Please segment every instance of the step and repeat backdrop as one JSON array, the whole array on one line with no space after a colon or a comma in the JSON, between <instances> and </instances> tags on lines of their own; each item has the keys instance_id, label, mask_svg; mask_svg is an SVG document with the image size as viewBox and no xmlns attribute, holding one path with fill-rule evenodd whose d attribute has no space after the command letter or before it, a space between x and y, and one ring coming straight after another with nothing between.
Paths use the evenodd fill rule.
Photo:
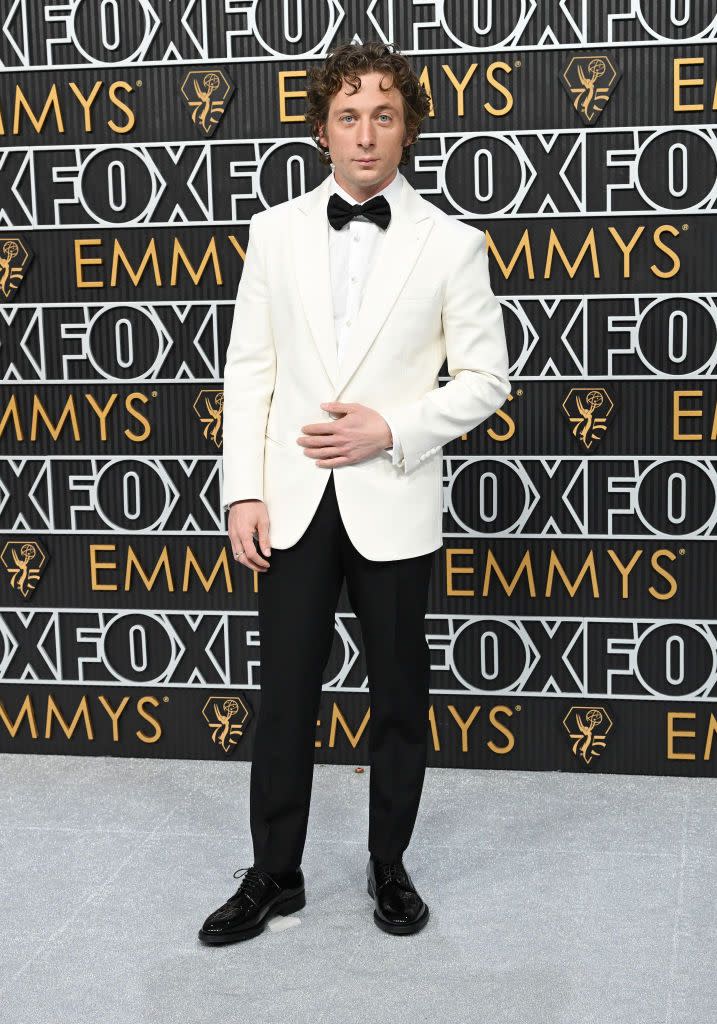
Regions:
<instances>
[{"instance_id":1,"label":"step and repeat backdrop","mask_svg":"<svg viewBox=\"0 0 717 1024\"><path fill-rule=\"evenodd\" d=\"M714 0L284 0L12 0L0 23L0 751L249 760L262 688L256 595L262 579L233 561L221 505L222 373L252 214L317 186L325 175L303 116L307 72L340 41L382 39L405 51L432 98L431 113L404 174L438 208L487 233L493 288L501 300L510 350L512 394L497 415L443 448L444 546L436 553L426 630L432 657L429 764L437 766L714 776L717 763L717 376L717 11ZM370 702L360 629L343 589L316 731L316 760L356 765L367 764Z\"/></svg>"}]
</instances>

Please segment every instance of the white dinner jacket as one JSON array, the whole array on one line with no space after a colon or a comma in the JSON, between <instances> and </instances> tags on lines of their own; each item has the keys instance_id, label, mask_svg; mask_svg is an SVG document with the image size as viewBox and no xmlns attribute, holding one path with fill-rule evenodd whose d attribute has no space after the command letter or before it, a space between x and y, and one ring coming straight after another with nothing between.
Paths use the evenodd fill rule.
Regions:
<instances>
[{"instance_id":1,"label":"white dinner jacket","mask_svg":"<svg viewBox=\"0 0 717 1024\"><path fill-rule=\"evenodd\" d=\"M490 286L485 234L447 215L421 197L405 178L380 250L367 278L362 303L347 342L345 356L338 365L330 280L327 208L330 176L310 192L253 215L224 369L222 502L225 508L238 499L262 499L267 507L271 548L290 548L309 526L332 471L339 510L350 540L362 555L373 560L401 559L433 551L442 546L442 445L466 433L500 408L510 392L508 355L501 306ZM338 418L319 406L332 401L363 404L391 417L402 443L403 459L396 467L383 451L357 463L328 469L319 467L298 442L304 425ZM438 375L446 357L450 382L439 388Z\"/></svg>"}]
</instances>

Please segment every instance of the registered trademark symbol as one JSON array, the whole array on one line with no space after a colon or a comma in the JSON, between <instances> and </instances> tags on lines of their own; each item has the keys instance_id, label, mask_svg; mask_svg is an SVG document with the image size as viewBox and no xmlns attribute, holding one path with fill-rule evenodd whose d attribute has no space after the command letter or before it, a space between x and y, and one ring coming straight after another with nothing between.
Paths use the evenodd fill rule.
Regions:
<instances>
[{"instance_id":1,"label":"registered trademark symbol","mask_svg":"<svg viewBox=\"0 0 717 1024\"><path fill-rule=\"evenodd\" d=\"M154 391L150 393L152 397L157 397L157 393L158 392Z\"/></svg>"},{"instance_id":2,"label":"registered trademark symbol","mask_svg":"<svg viewBox=\"0 0 717 1024\"><path fill-rule=\"evenodd\" d=\"M516 705L515 707L515 711L518 712L522 710L522 706L520 705Z\"/></svg>"},{"instance_id":3,"label":"registered trademark symbol","mask_svg":"<svg viewBox=\"0 0 717 1024\"><path fill-rule=\"evenodd\" d=\"M169 698L166 694L164 697L163 695L163 702L167 703L168 701L169 703Z\"/></svg>"},{"instance_id":4,"label":"registered trademark symbol","mask_svg":"<svg viewBox=\"0 0 717 1024\"><path fill-rule=\"evenodd\" d=\"M522 388L518 388L520 389L517 389L516 394L518 396L523 396L524 392Z\"/></svg>"},{"instance_id":5,"label":"registered trademark symbol","mask_svg":"<svg viewBox=\"0 0 717 1024\"><path fill-rule=\"evenodd\" d=\"M137 80L136 82L136 86L139 87L143 86L142 85L142 80Z\"/></svg>"},{"instance_id":6,"label":"registered trademark symbol","mask_svg":"<svg viewBox=\"0 0 717 1024\"><path fill-rule=\"evenodd\" d=\"M678 548L678 553L683 556L686 554L686 549L684 548L680 548L679 550Z\"/></svg>"},{"instance_id":7,"label":"registered trademark symbol","mask_svg":"<svg viewBox=\"0 0 717 1024\"><path fill-rule=\"evenodd\" d=\"M682 230L686 231L689 230L689 225L688 223L684 223L682 226Z\"/></svg>"},{"instance_id":8,"label":"registered trademark symbol","mask_svg":"<svg viewBox=\"0 0 717 1024\"><path fill-rule=\"evenodd\" d=\"M514 62L514 67L516 68L520 68L522 65L522 63L520 59L519 59Z\"/></svg>"}]
</instances>

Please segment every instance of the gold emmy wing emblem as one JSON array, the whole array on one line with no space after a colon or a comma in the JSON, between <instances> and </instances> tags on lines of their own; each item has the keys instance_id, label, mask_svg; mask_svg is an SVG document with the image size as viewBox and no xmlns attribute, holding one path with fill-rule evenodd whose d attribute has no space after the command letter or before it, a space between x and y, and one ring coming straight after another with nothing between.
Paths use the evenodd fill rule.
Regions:
<instances>
[{"instance_id":1,"label":"gold emmy wing emblem","mask_svg":"<svg viewBox=\"0 0 717 1024\"><path fill-rule=\"evenodd\" d=\"M0 558L9 576L11 585L23 598L27 599L31 597L47 562L47 556L40 544L36 541L21 540L16 542L11 540L6 543L2 550Z\"/></svg>"},{"instance_id":2,"label":"gold emmy wing emblem","mask_svg":"<svg viewBox=\"0 0 717 1024\"><path fill-rule=\"evenodd\" d=\"M196 398L193 407L200 420L204 425L203 436L211 440L217 448L222 448L222 441L219 434L223 437L222 429L223 419L223 408L224 394L223 390L207 390L203 389Z\"/></svg>"},{"instance_id":3,"label":"gold emmy wing emblem","mask_svg":"<svg viewBox=\"0 0 717 1024\"><path fill-rule=\"evenodd\" d=\"M563 724L570 737L574 742L572 746L572 753L588 764L595 758L599 756L606 744L606 737L613 725L611 718L604 708L593 706L572 706L563 719Z\"/></svg>"},{"instance_id":4,"label":"gold emmy wing emblem","mask_svg":"<svg viewBox=\"0 0 717 1024\"><path fill-rule=\"evenodd\" d=\"M207 700L202 710L202 714L210 729L213 742L221 747L226 754L237 744L239 738L243 735L243 728L249 713L248 709L242 700L238 697L212 697Z\"/></svg>"},{"instance_id":5,"label":"gold emmy wing emblem","mask_svg":"<svg viewBox=\"0 0 717 1024\"><path fill-rule=\"evenodd\" d=\"M610 98L622 74L607 55L581 55L571 59L560 75L561 80L576 109L587 126L597 121Z\"/></svg>"},{"instance_id":6,"label":"gold emmy wing emblem","mask_svg":"<svg viewBox=\"0 0 717 1024\"><path fill-rule=\"evenodd\" d=\"M572 388L563 401L562 408L572 425L572 433L586 450L601 438L607 427L607 421L614 410L614 403L604 388L600 387Z\"/></svg>"},{"instance_id":7,"label":"gold emmy wing emblem","mask_svg":"<svg viewBox=\"0 0 717 1024\"><path fill-rule=\"evenodd\" d=\"M226 109L228 103L235 89L234 84L223 71L204 69L199 71L190 71L181 82L180 90L192 113L192 119L206 137L213 134Z\"/></svg>"},{"instance_id":8,"label":"gold emmy wing emblem","mask_svg":"<svg viewBox=\"0 0 717 1024\"><path fill-rule=\"evenodd\" d=\"M14 295L23 280L32 255L19 237L0 236L0 301L9 301Z\"/></svg>"}]
</instances>

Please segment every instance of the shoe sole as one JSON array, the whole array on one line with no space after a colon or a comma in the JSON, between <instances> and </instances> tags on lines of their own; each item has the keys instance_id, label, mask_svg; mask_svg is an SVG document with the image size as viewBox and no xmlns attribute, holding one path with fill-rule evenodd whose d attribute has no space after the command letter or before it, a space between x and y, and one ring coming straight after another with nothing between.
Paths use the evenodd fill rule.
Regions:
<instances>
[{"instance_id":1,"label":"shoe sole","mask_svg":"<svg viewBox=\"0 0 717 1024\"><path fill-rule=\"evenodd\" d=\"M384 920L378 913L374 908L374 920L378 927L384 931L391 934L412 934L422 929L428 921L430 915L428 905L424 903L424 910L418 918L413 922L406 924L392 924ZM370 897L375 901L375 896L369 880L367 883L367 891Z\"/></svg>"},{"instance_id":2,"label":"shoe sole","mask_svg":"<svg viewBox=\"0 0 717 1024\"><path fill-rule=\"evenodd\" d=\"M263 931L268 920L275 915L285 916L301 909L306 905L305 889L298 893L272 905L260 922L247 928L221 934L205 933L201 928L198 933L199 940L208 945L220 945L244 940L254 937Z\"/></svg>"}]
</instances>

